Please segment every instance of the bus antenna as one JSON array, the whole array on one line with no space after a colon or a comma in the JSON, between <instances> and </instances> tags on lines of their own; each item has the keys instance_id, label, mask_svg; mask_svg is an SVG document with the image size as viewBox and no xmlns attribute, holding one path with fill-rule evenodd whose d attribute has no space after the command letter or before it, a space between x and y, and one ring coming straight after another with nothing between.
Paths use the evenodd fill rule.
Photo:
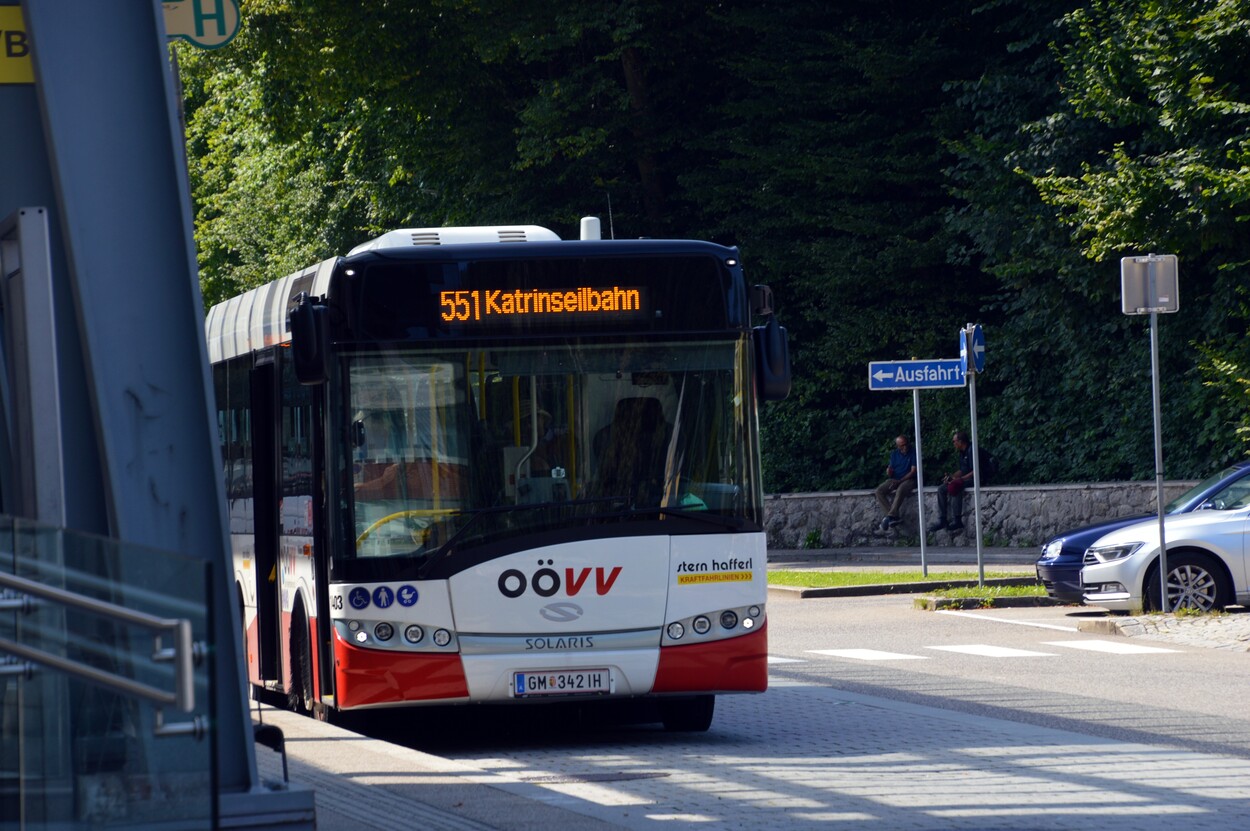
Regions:
<instances>
[{"instance_id":1,"label":"bus antenna","mask_svg":"<svg viewBox=\"0 0 1250 831\"><path fill-rule=\"evenodd\" d=\"M615 239L610 192L605 191L605 196L606 194L609 222L609 238L613 240Z\"/></svg>"}]
</instances>

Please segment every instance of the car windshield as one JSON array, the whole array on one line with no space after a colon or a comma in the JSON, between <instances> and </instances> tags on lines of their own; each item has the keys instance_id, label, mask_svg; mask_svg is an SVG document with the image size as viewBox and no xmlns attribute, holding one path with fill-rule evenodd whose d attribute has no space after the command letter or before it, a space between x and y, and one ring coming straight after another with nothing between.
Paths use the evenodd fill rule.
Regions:
<instances>
[{"instance_id":1,"label":"car windshield","mask_svg":"<svg viewBox=\"0 0 1250 831\"><path fill-rule=\"evenodd\" d=\"M1204 501L1203 508L1213 510L1234 510L1243 508L1250 504L1250 476L1231 483Z\"/></svg>"},{"instance_id":2,"label":"car windshield","mask_svg":"<svg viewBox=\"0 0 1250 831\"><path fill-rule=\"evenodd\" d=\"M1240 466L1234 465L1222 470L1199 483L1167 504L1165 512L1169 514L1192 510L1197 507L1196 502L1200 496L1223 480L1244 469ZM1220 491L1204 500L1204 505L1211 506L1214 500L1231 488L1238 486L1245 480L1238 480Z\"/></svg>"}]
</instances>

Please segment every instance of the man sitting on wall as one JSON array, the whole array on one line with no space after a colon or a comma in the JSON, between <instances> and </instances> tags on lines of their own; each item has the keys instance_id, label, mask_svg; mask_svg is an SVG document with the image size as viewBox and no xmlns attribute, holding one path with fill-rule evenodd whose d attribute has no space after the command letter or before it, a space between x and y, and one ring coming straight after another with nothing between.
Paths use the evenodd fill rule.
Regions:
<instances>
[{"instance_id":1,"label":"man sitting on wall","mask_svg":"<svg viewBox=\"0 0 1250 831\"><path fill-rule=\"evenodd\" d=\"M966 432L959 430L954 432L952 440L958 456L958 470L947 474L942 480L937 492L937 500L939 519L928 529L933 533L944 529L954 533L962 532L963 498L965 490L973 484L974 468L970 438Z\"/></svg>"}]
</instances>

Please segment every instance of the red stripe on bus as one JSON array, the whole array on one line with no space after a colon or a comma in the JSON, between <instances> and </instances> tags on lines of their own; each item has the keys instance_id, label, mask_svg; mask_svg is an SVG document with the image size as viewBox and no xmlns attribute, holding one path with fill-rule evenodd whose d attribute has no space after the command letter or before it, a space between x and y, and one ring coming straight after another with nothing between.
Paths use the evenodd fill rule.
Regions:
<instances>
[{"instance_id":1,"label":"red stripe on bus","mask_svg":"<svg viewBox=\"0 0 1250 831\"><path fill-rule=\"evenodd\" d=\"M360 649L342 640L335 632L336 669L336 705L340 710L369 705L468 697L467 683L459 654L412 653Z\"/></svg>"},{"instance_id":2,"label":"red stripe on bus","mask_svg":"<svg viewBox=\"0 0 1250 831\"><path fill-rule=\"evenodd\" d=\"M764 692L767 687L767 623L758 630L748 635L703 643L678 646L661 647L653 693L683 692Z\"/></svg>"}]
</instances>

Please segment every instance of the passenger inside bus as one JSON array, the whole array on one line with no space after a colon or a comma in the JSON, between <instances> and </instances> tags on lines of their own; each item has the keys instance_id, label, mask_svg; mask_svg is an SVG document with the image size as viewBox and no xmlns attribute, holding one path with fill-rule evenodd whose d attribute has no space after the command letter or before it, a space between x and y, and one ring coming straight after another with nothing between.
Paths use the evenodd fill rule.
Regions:
<instances>
[{"instance_id":1,"label":"passenger inside bus","mask_svg":"<svg viewBox=\"0 0 1250 831\"><path fill-rule=\"evenodd\" d=\"M427 449L422 458L416 458L405 429L403 412L398 410L382 410L358 414L354 426L358 448L358 457L354 488L357 500L432 501L435 508L445 507L447 502L459 500L464 491L464 466L439 459L437 455Z\"/></svg>"},{"instance_id":2,"label":"passenger inside bus","mask_svg":"<svg viewBox=\"0 0 1250 831\"><path fill-rule=\"evenodd\" d=\"M357 498L370 499L400 498L398 468L403 456L403 431L396 412L387 409L358 413L353 423L354 439L357 449L357 471L354 485Z\"/></svg>"},{"instance_id":3,"label":"passenger inside bus","mask_svg":"<svg viewBox=\"0 0 1250 831\"><path fill-rule=\"evenodd\" d=\"M660 399L649 397L631 397L617 401L613 421L594 436L593 447L598 465L595 496L628 499L633 505L659 505L663 495L667 450L673 427L665 421Z\"/></svg>"}]
</instances>

